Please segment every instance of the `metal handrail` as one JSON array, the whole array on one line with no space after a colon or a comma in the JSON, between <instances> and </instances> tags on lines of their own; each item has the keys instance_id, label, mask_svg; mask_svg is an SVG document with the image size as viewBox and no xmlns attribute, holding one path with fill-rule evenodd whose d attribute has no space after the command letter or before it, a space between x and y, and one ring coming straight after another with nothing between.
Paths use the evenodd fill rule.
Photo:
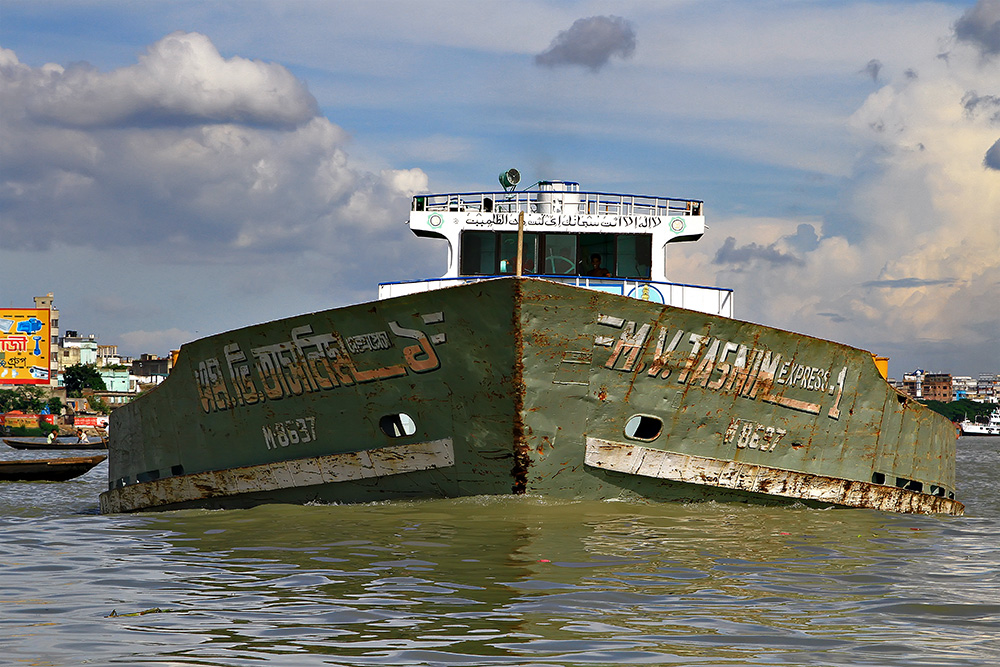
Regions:
<instances>
[{"instance_id":1,"label":"metal handrail","mask_svg":"<svg viewBox=\"0 0 1000 667\"><path fill-rule=\"evenodd\" d=\"M412 198L411 211L452 211L514 213L535 213L556 212L567 214L673 216L702 215L703 200L598 192L535 190L525 190L518 192L493 191L418 195Z\"/></svg>"}]
</instances>

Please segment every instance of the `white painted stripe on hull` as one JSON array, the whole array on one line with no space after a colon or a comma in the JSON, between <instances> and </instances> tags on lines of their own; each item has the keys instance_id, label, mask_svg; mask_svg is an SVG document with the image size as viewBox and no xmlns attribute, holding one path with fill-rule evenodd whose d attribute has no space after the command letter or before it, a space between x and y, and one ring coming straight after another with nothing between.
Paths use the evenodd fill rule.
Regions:
<instances>
[{"instance_id":1,"label":"white painted stripe on hull","mask_svg":"<svg viewBox=\"0 0 1000 667\"><path fill-rule=\"evenodd\" d=\"M943 513L959 515L964 514L964 505L954 500L900 488L781 469L734 461L695 456L595 438L586 438L585 464L592 467L622 473L685 483L703 485L846 506L910 513Z\"/></svg>"},{"instance_id":2,"label":"white painted stripe on hull","mask_svg":"<svg viewBox=\"0 0 1000 667\"><path fill-rule=\"evenodd\" d=\"M170 504L220 497L389 476L453 466L455 461L452 438L420 443L406 444L356 452L350 452L175 476L130 485L102 493L100 499L102 513L130 512Z\"/></svg>"}]
</instances>

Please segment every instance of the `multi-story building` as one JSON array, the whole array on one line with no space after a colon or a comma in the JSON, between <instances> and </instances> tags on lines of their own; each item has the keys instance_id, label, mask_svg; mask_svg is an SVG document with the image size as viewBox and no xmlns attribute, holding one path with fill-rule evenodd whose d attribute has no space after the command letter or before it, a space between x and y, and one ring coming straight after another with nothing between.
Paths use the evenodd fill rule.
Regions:
<instances>
[{"instance_id":1,"label":"multi-story building","mask_svg":"<svg viewBox=\"0 0 1000 667\"><path fill-rule=\"evenodd\" d=\"M60 368L59 359L60 353L59 318L59 311L54 305L54 297L52 292L40 297L34 297L35 308L49 310L49 321L50 331L49 344L50 348L49 361L49 386L52 387L58 386L58 375Z\"/></svg>"},{"instance_id":2,"label":"multi-story building","mask_svg":"<svg viewBox=\"0 0 1000 667\"><path fill-rule=\"evenodd\" d=\"M139 359L132 362L131 369L131 373L137 383L137 391L145 386L152 385L157 385L163 381L168 376L172 366L172 357L160 357L148 354L142 354Z\"/></svg>"},{"instance_id":3,"label":"multi-story building","mask_svg":"<svg viewBox=\"0 0 1000 667\"><path fill-rule=\"evenodd\" d=\"M118 353L117 345L106 345L98 344L97 351L97 363L98 367L103 367L129 365L129 361L121 357Z\"/></svg>"},{"instance_id":4,"label":"multi-story building","mask_svg":"<svg viewBox=\"0 0 1000 667\"><path fill-rule=\"evenodd\" d=\"M940 373L926 373L921 368L910 373L904 373L902 383L901 390L909 396L923 400L932 400L946 402L952 402L954 393L952 375Z\"/></svg>"},{"instance_id":5,"label":"multi-story building","mask_svg":"<svg viewBox=\"0 0 1000 667\"><path fill-rule=\"evenodd\" d=\"M945 402L951 402L953 399L953 382L951 374L925 374L923 379L922 396L923 400L931 400Z\"/></svg>"},{"instance_id":6,"label":"multi-story building","mask_svg":"<svg viewBox=\"0 0 1000 667\"><path fill-rule=\"evenodd\" d=\"M53 294L49 293L45 296L34 297L34 307L0 307L0 386L27 384L50 389L58 386L59 360L59 310L55 308Z\"/></svg>"},{"instance_id":7,"label":"multi-story building","mask_svg":"<svg viewBox=\"0 0 1000 667\"><path fill-rule=\"evenodd\" d=\"M923 385L924 371L921 369L917 369L910 373L903 373L901 385L898 387L902 392L914 398L923 398Z\"/></svg>"},{"instance_id":8,"label":"multi-story building","mask_svg":"<svg viewBox=\"0 0 1000 667\"><path fill-rule=\"evenodd\" d=\"M953 376L952 380L953 400L971 399L977 397L977 380L969 376Z\"/></svg>"},{"instance_id":9,"label":"multi-story building","mask_svg":"<svg viewBox=\"0 0 1000 667\"><path fill-rule=\"evenodd\" d=\"M1000 375L992 374L979 374L977 381L977 389L978 399L987 402L997 402L1000 397Z\"/></svg>"},{"instance_id":10,"label":"multi-story building","mask_svg":"<svg viewBox=\"0 0 1000 667\"><path fill-rule=\"evenodd\" d=\"M94 334L84 337L79 336L77 332L72 330L67 330L61 342L61 353L60 360L63 369L77 364L90 365L97 365L99 347Z\"/></svg>"}]
</instances>

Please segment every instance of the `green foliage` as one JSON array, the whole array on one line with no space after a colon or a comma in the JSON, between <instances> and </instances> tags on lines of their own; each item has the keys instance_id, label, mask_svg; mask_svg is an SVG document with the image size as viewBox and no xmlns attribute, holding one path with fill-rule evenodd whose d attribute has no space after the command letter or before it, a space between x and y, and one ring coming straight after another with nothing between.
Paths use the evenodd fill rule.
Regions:
<instances>
[{"instance_id":1,"label":"green foliage","mask_svg":"<svg viewBox=\"0 0 1000 667\"><path fill-rule=\"evenodd\" d=\"M76 364L65 369L63 374L64 382L68 397L82 397L82 389L91 389L101 391L106 390L105 382L94 364Z\"/></svg>"},{"instance_id":2,"label":"green foliage","mask_svg":"<svg viewBox=\"0 0 1000 667\"><path fill-rule=\"evenodd\" d=\"M60 415L64 407L62 400L58 397L53 396L48 399L47 405L51 414L56 415Z\"/></svg>"},{"instance_id":3,"label":"green foliage","mask_svg":"<svg viewBox=\"0 0 1000 667\"><path fill-rule=\"evenodd\" d=\"M985 421L985 418L991 413L995 406L991 404L982 403L966 399L952 402L930 401L919 401L932 410L941 414L954 422L960 422L967 418L972 421L977 421L976 417L983 417L978 421Z\"/></svg>"},{"instance_id":4,"label":"green foliage","mask_svg":"<svg viewBox=\"0 0 1000 667\"><path fill-rule=\"evenodd\" d=\"M27 413L39 413L46 404L46 399L43 398L44 394L43 390L35 386L29 385L25 385L12 390L0 390L0 412L9 412L14 410L18 410Z\"/></svg>"},{"instance_id":5,"label":"green foliage","mask_svg":"<svg viewBox=\"0 0 1000 667\"><path fill-rule=\"evenodd\" d=\"M101 398L96 396L90 396L87 401L90 408L96 412L107 415L110 414L111 410L110 406Z\"/></svg>"}]
</instances>

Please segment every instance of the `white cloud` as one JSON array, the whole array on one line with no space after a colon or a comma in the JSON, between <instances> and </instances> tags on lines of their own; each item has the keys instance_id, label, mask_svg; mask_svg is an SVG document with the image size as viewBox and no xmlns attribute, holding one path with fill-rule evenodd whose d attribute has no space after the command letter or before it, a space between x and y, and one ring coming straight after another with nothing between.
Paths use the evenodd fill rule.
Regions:
<instances>
[{"instance_id":1,"label":"white cloud","mask_svg":"<svg viewBox=\"0 0 1000 667\"><path fill-rule=\"evenodd\" d=\"M26 114L36 120L69 127L103 127L181 125L209 123L242 123L272 126L296 126L316 115L316 102L302 83L282 66L239 58L223 59L209 39L202 34L176 32L153 44L135 65L103 74L87 64L74 64L67 68L51 64L33 71L23 66L13 68L16 74L9 82L18 81Z\"/></svg>"},{"instance_id":2,"label":"white cloud","mask_svg":"<svg viewBox=\"0 0 1000 667\"><path fill-rule=\"evenodd\" d=\"M205 35L175 32L151 46L137 64L103 74L86 65L29 67L18 62L14 53L5 50L0 63L2 106L0 125L0 200L6 211L0 224L5 248L44 249L57 239L74 239L75 243L151 249L202 261L232 261L238 253L297 252L321 244L336 252L345 238L370 233L386 225L386 205L364 211L351 202L359 196L377 196L382 203L400 204L410 193L397 188L398 177L392 169L376 175L351 165L345 132L317 113L315 101L302 83L281 66L239 58L223 59Z\"/></svg>"},{"instance_id":3,"label":"white cloud","mask_svg":"<svg viewBox=\"0 0 1000 667\"><path fill-rule=\"evenodd\" d=\"M72 328L102 330L105 342L120 342L127 355L151 350L139 345L177 345L191 332L201 335L282 315L336 305L376 293L371 266L383 266L382 279L402 279L428 273L436 253L414 252L418 242L400 223L410 195L427 188L427 177L420 169L366 169L348 153L348 134L319 114L306 86L282 66L240 58L223 59L205 35L175 32L152 45L138 63L103 73L85 64L32 67L19 62L14 51L0 50L0 253L5 269L20 275L5 282L4 292L20 289L30 294L48 266L47 286L65 306L72 298L80 309ZM131 312L92 299L94 289L127 294Z\"/></svg>"},{"instance_id":4,"label":"white cloud","mask_svg":"<svg viewBox=\"0 0 1000 667\"><path fill-rule=\"evenodd\" d=\"M740 316L885 350L918 339L975 354L990 334L989 308L967 313L970 302L995 298L997 287L987 250L996 245L988 215L996 210L997 116L997 56L991 56L994 0L979 1L958 35L951 32L962 10L944 2L733 3L633 0L613 9L635 27L635 54L609 78L577 68L535 68L531 59L577 18L607 12L595 3L413 3L387 0L349 5L253 4L222 22L200 5L153 3L144 19L155 36L191 24L212 37L174 32L134 59L135 34L35 40L6 21L3 31L35 65L62 53L63 65L25 66L9 51L0 54L0 258L8 274L79 254L134 276L130 301L165 291L175 304L121 331L206 331L372 296L374 281L434 274L441 251L410 237L403 224L408 193L427 185L422 165L432 173L436 189L490 187L498 169L517 165L529 178L568 177L586 186L707 198L710 230L702 243L671 251L672 278L734 286ZM288 64L301 78L263 60L221 56L214 47ZM939 323L948 320L961 337L945 344ZM352 136L317 113L312 95ZM83 57L105 64L106 71L68 63ZM729 236L728 264L712 263ZM877 82L863 72L872 61L879 62ZM968 267L950 270L970 248ZM199 290L201 300L185 298L183 290ZM177 312L200 321L177 322Z\"/></svg>"},{"instance_id":5,"label":"white cloud","mask_svg":"<svg viewBox=\"0 0 1000 667\"><path fill-rule=\"evenodd\" d=\"M1000 121L993 112L992 99L1000 94L1000 63L984 61L976 50L957 42L947 59L937 57L933 42L909 73L901 71L871 95L849 119L859 156L839 205L818 228L821 237L814 250L794 254L789 243L796 220L778 224L746 219L714 221L716 243L730 235L734 237L715 257L692 255L702 276L715 269L719 283L737 287L738 316L901 355L896 363L948 364L956 348L965 350L970 358L979 358L983 372L1000 366L1000 206L1000 174L983 163L1000 132ZM919 343L923 361L902 349Z\"/></svg>"}]
</instances>

